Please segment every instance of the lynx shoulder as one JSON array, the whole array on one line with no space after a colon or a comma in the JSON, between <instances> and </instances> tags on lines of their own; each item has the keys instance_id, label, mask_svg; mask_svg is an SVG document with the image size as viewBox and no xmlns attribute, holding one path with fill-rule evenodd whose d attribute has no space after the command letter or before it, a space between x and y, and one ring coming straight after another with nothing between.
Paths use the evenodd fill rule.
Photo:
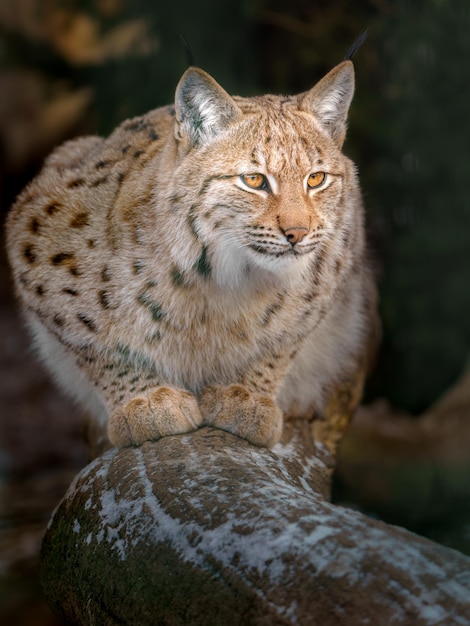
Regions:
<instances>
[{"instance_id":1,"label":"lynx shoulder","mask_svg":"<svg viewBox=\"0 0 470 626\"><path fill-rule=\"evenodd\" d=\"M7 246L19 301L39 353L60 385L84 405L115 446L135 445L167 435L187 432L206 424L224 429L261 446L273 446L281 436L283 418L301 416L321 419L333 391L341 381L353 376L369 347L374 310L375 292L366 254L362 200L354 164L342 153L347 114L354 90L353 66L348 60L332 70L308 92L289 97L267 95L253 98L230 97L205 71L190 67L177 86L174 104L124 122L108 139L85 137L64 144L47 159L41 172L19 197L7 220Z\"/></svg>"}]
</instances>

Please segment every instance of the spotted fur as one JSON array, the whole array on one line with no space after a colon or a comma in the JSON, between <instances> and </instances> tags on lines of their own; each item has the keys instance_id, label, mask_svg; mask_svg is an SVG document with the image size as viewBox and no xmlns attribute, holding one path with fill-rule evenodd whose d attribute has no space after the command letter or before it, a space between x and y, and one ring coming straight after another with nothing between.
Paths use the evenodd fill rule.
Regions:
<instances>
[{"instance_id":1,"label":"spotted fur","mask_svg":"<svg viewBox=\"0 0 470 626\"><path fill-rule=\"evenodd\" d=\"M309 92L291 97L266 96L251 98L230 97L206 72L190 67L177 86L174 107L164 107L123 123L108 139L86 137L64 144L48 158L41 173L20 196L10 214L7 227L8 250L20 302L39 351L58 381L93 413L100 424L108 423L108 434L113 444L121 446L192 430L207 422L262 445L272 446L280 439L283 415L321 417L336 385L353 374L367 347L375 293L365 251L363 207L355 167L341 152L354 82L352 64L348 60L334 69ZM309 174L324 173L324 182L317 188L308 188Z\"/></svg>"}]
</instances>

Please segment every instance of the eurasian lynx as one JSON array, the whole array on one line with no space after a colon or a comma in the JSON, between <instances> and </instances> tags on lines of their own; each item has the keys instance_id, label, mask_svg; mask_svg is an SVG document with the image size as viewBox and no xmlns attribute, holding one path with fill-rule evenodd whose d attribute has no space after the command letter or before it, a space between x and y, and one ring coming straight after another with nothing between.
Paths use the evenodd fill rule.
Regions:
<instances>
[{"instance_id":1,"label":"eurasian lynx","mask_svg":"<svg viewBox=\"0 0 470 626\"><path fill-rule=\"evenodd\" d=\"M341 152L354 85L353 63L345 60L308 92L294 96L231 97L202 69L189 68L176 88L175 104L124 122L108 139L85 137L64 144L48 158L41 173L19 196L7 224L8 251L23 311L39 352L59 383L90 410L103 427L108 421L108 435L113 445L124 446L192 430L206 424L224 429L261 446L273 446L281 437L283 416L321 416L336 385L351 375L367 349L375 292L365 252L363 207L355 167Z\"/></svg>"}]
</instances>

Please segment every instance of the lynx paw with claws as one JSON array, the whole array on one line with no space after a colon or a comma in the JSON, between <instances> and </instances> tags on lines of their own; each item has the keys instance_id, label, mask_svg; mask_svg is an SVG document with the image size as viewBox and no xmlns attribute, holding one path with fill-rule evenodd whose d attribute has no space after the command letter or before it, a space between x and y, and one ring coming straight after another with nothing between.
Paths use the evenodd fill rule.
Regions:
<instances>
[{"instance_id":1,"label":"lynx paw with claws","mask_svg":"<svg viewBox=\"0 0 470 626\"><path fill-rule=\"evenodd\" d=\"M202 393L199 404L204 419L204 423L227 431L244 439L257 446L271 448L281 439L283 415L280 409L272 399L261 394L251 392L241 385L234 384L226 387L210 386Z\"/></svg>"},{"instance_id":2,"label":"lynx paw with claws","mask_svg":"<svg viewBox=\"0 0 470 626\"><path fill-rule=\"evenodd\" d=\"M146 441L156 440L169 435L182 434L196 429L202 424L202 417L195 397L190 392L169 387L158 387L153 389L146 394L133 398L117 410L111 417L108 424L108 435L112 444L118 447L124 447L134 445L140 445Z\"/></svg>"}]
</instances>

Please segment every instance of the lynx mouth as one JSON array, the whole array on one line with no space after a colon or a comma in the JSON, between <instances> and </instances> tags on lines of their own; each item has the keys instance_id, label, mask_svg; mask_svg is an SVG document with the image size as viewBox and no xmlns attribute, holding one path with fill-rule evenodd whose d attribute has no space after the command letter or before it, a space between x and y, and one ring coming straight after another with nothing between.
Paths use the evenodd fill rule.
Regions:
<instances>
[{"instance_id":1,"label":"lynx mouth","mask_svg":"<svg viewBox=\"0 0 470 626\"><path fill-rule=\"evenodd\" d=\"M249 244L249 248L258 253L262 255L267 257L282 258L296 258L301 257L308 253L312 251L314 247L302 248L295 247L291 246L280 249L274 250L268 248L257 244Z\"/></svg>"}]
</instances>

